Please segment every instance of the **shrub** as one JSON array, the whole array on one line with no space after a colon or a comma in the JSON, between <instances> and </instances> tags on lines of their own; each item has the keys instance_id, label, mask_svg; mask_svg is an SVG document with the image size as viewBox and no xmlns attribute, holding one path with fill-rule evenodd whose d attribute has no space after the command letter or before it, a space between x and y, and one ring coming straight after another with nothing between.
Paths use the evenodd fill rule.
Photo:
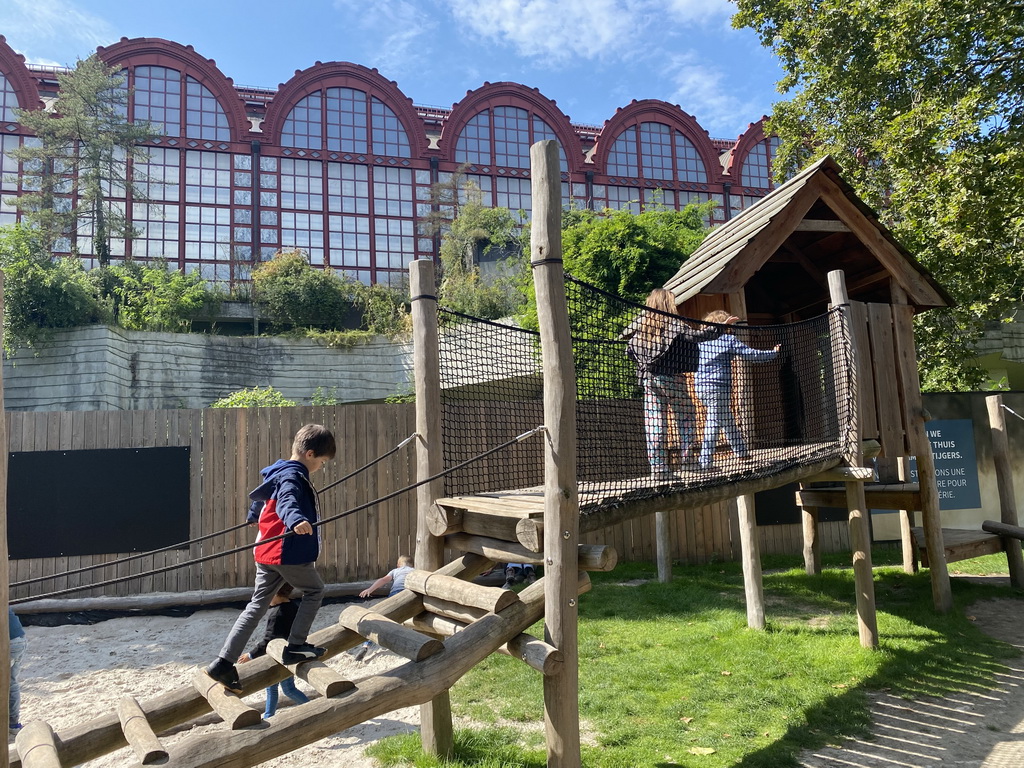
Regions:
<instances>
[{"instance_id":1,"label":"shrub","mask_svg":"<svg viewBox=\"0 0 1024 768\"><path fill-rule=\"evenodd\" d=\"M409 309L409 293L407 289L398 289L380 283L369 286L359 286L357 294L359 305L363 313L363 326L369 333L392 338L411 332L411 315Z\"/></svg>"},{"instance_id":2,"label":"shrub","mask_svg":"<svg viewBox=\"0 0 1024 768\"><path fill-rule=\"evenodd\" d=\"M0 232L0 265L5 270L3 347L10 353L22 346L31 347L50 337L53 329L75 327L105 320L104 308L97 291L77 258L61 258L53 261L35 232L27 228L16 226Z\"/></svg>"},{"instance_id":3,"label":"shrub","mask_svg":"<svg viewBox=\"0 0 1024 768\"><path fill-rule=\"evenodd\" d=\"M146 265L130 262L121 265L93 270L91 276L112 299L115 321L122 327L129 330L189 332L195 316L215 310L224 297L219 290L208 288L198 271L186 273L168 267L165 261L159 260Z\"/></svg>"},{"instance_id":4,"label":"shrub","mask_svg":"<svg viewBox=\"0 0 1024 768\"><path fill-rule=\"evenodd\" d=\"M277 407L296 406L297 402L286 399L281 392L268 385L264 390L258 387L250 389L243 389L229 394L211 404L210 408L236 408L259 407Z\"/></svg>"},{"instance_id":5,"label":"shrub","mask_svg":"<svg viewBox=\"0 0 1024 768\"><path fill-rule=\"evenodd\" d=\"M271 261L262 264L253 271L253 300L275 323L328 330L336 330L343 327L356 305L358 285L354 280L342 277L330 269L313 269L300 251L278 253Z\"/></svg>"}]
</instances>

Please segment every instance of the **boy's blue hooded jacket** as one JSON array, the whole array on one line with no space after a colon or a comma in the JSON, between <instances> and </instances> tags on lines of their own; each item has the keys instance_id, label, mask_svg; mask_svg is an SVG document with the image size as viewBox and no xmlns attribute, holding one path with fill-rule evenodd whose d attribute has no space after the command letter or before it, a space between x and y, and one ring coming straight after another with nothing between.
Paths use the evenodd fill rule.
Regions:
<instances>
[{"instance_id":1,"label":"boy's blue hooded jacket","mask_svg":"<svg viewBox=\"0 0 1024 768\"><path fill-rule=\"evenodd\" d=\"M319 552L319 529L315 527L318 517L317 494L309 478L308 468L299 461L281 459L260 471L265 481L248 495L252 501L247 518L249 522L258 523L259 531L253 557L257 563L270 565L311 563L317 559ZM278 536L292 530L302 521L308 521L315 528L312 535L294 535L260 545L263 540Z\"/></svg>"}]
</instances>

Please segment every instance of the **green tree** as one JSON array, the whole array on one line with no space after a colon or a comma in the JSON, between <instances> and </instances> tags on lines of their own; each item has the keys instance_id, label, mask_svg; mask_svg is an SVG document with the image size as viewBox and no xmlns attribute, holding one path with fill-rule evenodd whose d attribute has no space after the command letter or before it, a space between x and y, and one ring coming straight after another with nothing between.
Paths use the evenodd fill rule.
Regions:
<instances>
[{"instance_id":1,"label":"green tree","mask_svg":"<svg viewBox=\"0 0 1024 768\"><path fill-rule=\"evenodd\" d=\"M522 232L516 216L506 208L483 207L478 190L469 186L466 198L458 208L458 214L444 233L440 251L441 268L440 299L442 305L454 310L482 318L495 319L515 314L523 305L525 300L522 289L525 260L523 253ZM478 260L498 248L504 256L486 273L482 272Z\"/></svg>"},{"instance_id":2,"label":"green tree","mask_svg":"<svg viewBox=\"0 0 1024 768\"><path fill-rule=\"evenodd\" d=\"M37 227L47 248L51 251L59 238L68 237L74 250L76 233L90 230L93 252L102 266L110 262L112 239L131 237L132 232L125 216L124 202L129 196L138 201L145 198L130 176L129 168L133 161L145 161L149 156L142 145L160 135L146 122L128 122L126 117L128 96L124 77L93 55L77 62L75 69L58 75L58 94L51 109L16 110L20 123L34 132L36 139L10 152L11 156L23 162L31 180L28 190L16 200L26 222Z\"/></svg>"},{"instance_id":3,"label":"green tree","mask_svg":"<svg viewBox=\"0 0 1024 768\"><path fill-rule=\"evenodd\" d=\"M314 269L300 251L278 253L271 261L263 263L253 271L253 300L277 323L295 327L334 330L344 327L356 305L360 285L353 280L341 277L331 269Z\"/></svg>"},{"instance_id":4,"label":"green tree","mask_svg":"<svg viewBox=\"0 0 1024 768\"><path fill-rule=\"evenodd\" d=\"M8 354L23 346L32 347L49 338L54 329L75 327L102 321L107 315L96 289L77 258L65 258L54 260L36 230L17 225L0 230L0 266L4 271L4 315L3 345Z\"/></svg>"},{"instance_id":5,"label":"green tree","mask_svg":"<svg viewBox=\"0 0 1024 768\"><path fill-rule=\"evenodd\" d=\"M734 26L752 28L779 57L786 73L778 88L793 97L776 105L768 127L783 140L776 172L791 171L828 152L841 164L845 177L958 302L955 310L926 312L916 322L923 383L929 389L974 389L984 377L973 363L973 345L985 320L998 317L1024 293L1024 26L1024 6L1016 0L892 0L739 0Z\"/></svg>"},{"instance_id":6,"label":"green tree","mask_svg":"<svg viewBox=\"0 0 1024 768\"><path fill-rule=\"evenodd\" d=\"M210 408L237 408L260 407L284 407L298 405L295 401L285 398L281 392L268 385L266 388L255 387L235 391L212 403Z\"/></svg>"}]
</instances>

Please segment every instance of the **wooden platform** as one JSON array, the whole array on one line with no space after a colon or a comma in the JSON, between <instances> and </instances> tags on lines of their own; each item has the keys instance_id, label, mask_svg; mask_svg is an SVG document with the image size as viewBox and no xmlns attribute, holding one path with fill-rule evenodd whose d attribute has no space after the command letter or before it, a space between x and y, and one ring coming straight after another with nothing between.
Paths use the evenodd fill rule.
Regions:
<instances>
[{"instance_id":1,"label":"wooden platform","mask_svg":"<svg viewBox=\"0 0 1024 768\"><path fill-rule=\"evenodd\" d=\"M950 563L990 554L1000 553L1006 551L1000 536L982 531L977 531L958 529L942 529L942 535L946 562ZM923 567L929 567L923 527L915 527L911 529L914 539L916 552Z\"/></svg>"},{"instance_id":2,"label":"wooden platform","mask_svg":"<svg viewBox=\"0 0 1024 768\"><path fill-rule=\"evenodd\" d=\"M874 509L901 510L921 510L920 486L916 483L897 483L893 484L865 483L864 489L868 507ZM797 505L801 507L831 507L846 508L846 490L843 485L814 488L806 488L797 492Z\"/></svg>"}]
</instances>

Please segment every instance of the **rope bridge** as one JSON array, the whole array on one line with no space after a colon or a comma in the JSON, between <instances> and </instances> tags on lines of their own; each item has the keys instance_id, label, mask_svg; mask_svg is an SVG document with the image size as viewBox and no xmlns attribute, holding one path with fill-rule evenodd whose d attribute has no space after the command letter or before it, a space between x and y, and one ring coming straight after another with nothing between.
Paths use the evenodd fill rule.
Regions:
<instances>
[{"instance_id":1,"label":"rope bridge","mask_svg":"<svg viewBox=\"0 0 1024 768\"><path fill-rule=\"evenodd\" d=\"M613 295L566 275L566 287L576 373L577 407L577 459L581 515L586 516L624 503L778 476L797 476L801 467L833 465L854 454L855 382L851 339L839 309L801 323L766 326L722 325L670 316L707 340L693 348L704 353L683 366L692 370L653 377L646 387L627 351L626 337L648 317L664 314ZM531 328L475 318L443 308L439 309L443 443L446 468L543 423L542 363L538 333ZM518 491L524 499L543 483L543 442L531 439L517 444L446 476L446 496L457 497ZM710 373L706 362L727 347L741 349Z\"/></svg>"}]
</instances>

